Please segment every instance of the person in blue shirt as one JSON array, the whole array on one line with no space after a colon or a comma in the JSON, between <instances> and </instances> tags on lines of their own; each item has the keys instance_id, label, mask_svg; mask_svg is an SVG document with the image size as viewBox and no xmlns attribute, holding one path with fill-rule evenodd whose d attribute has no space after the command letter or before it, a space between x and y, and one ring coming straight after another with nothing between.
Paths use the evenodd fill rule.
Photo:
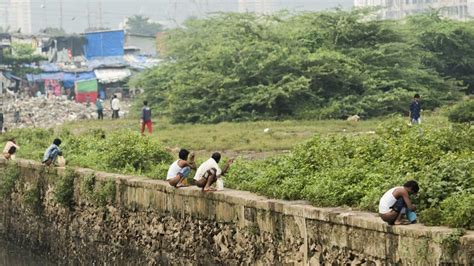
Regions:
<instances>
[{"instance_id":1,"label":"person in blue shirt","mask_svg":"<svg viewBox=\"0 0 474 266\"><path fill-rule=\"evenodd\" d=\"M103 120L103 108L102 99L101 99L98 97L96 101L96 108L98 116L99 121L100 120Z\"/></svg>"},{"instance_id":2,"label":"person in blue shirt","mask_svg":"<svg viewBox=\"0 0 474 266\"><path fill-rule=\"evenodd\" d=\"M55 163L58 157L58 156L62 156L62 153L59 147L61 143L61 140L57 138L53 141L53 143L45 152L43 158L42 163L48 166L49 166Z\"/></svg>"},{"instance_id":3,"label":"person in blue shirt","mask_svg":"<svg viewBox=\"0 0 474 266\"><path fill-rule=\"evenodd\" d=\"M409 113L410 121L411 124L420 124L421 122L421 118L420 120L421 114L420 116L421 109L420 96L419 94L415 94L414 97L414 99L410 105Z\"/></svg>"}]
</instances>

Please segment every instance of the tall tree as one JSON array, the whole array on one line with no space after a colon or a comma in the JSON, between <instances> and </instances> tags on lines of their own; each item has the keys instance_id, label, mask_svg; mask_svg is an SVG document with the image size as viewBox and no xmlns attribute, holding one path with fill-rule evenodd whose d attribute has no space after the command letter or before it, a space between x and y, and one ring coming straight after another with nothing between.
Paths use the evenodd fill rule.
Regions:
<instances>
[{"instance_id":1,"label":"tall tree","mask_svg":"<svg viewBox=\"0 0 474 266\"><path fill-rule=\"evenodd\" d=\"M140 15L134 15L134 16L127 18L126 26L126 30L128 33L147 36L156 36L157 33L163 30L163 26L160 24L152 21L147 17Z\"/></svg>"}]
</instances>

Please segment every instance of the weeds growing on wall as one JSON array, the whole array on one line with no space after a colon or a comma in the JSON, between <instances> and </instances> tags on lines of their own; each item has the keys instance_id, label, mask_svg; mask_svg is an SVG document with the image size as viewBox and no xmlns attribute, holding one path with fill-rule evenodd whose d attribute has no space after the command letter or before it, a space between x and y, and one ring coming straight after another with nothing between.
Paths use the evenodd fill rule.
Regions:
<instances>
[{"instance_id":1,"label":"weeds growing on wall","mask_svg":"<svg viewBox=\"0 0 474 266\"><path fill-rule=\"evenodd\" d=\"M415 179L420 183L420 192L413 199L420 212L420 219L433 225L442 224L455 227L474 228L474 209L473 205L474 183L474 136L472 128L468 125L453 125L447 128L438 128L427 126L408 126L406 120L401 120L383 124L376 134L350 137L340 136L321 137L317 136L292 150L290 154L271 158L263 161L237 161L231 168L226 180L226 186L255 192L274 198L307 200L318 206L349 206L377 212L378 202L383 193L392 187L402 185L406 180Z\"/></svg>"},{"instance_id":2,"label":"weeds growing on wall","mask_svg":"<svg viewBox=\"0 0 474 266\"><path fill-rule=\"evenodd\" d=\"M16 182L19 178L20 172L18 166L14 164L9 164L0 174L0 197L4 199L9 198L14 189Z\"/></svg>"},{"instance_id":3,"label":"weeds growing on wall","mask_svg":"<svg viewBox=\"0 0 474 266\"><path fill-rule=\"evenodd\" d=\"M85 196L87 200L91 201L93 203L98 206L105 206L108 204L113 203L116 193L116 186L114 180L109 180L105 182L99 182L101 183L96 182L96 177L93 175L83 178L81 186L81 194Z\"/></svg>"},{"instance_id":4,"label":"weeds growing on wall","mask_svg":"<svg viewBox=\"0 0 474 266\"><path fill-rule=\"evenodd\" d=\"M41 198L40 191L37 184L33 184L31 188L26 189L23 193L23 200L26 205L30 207L30 209L34 211L38 211L40 208L41 202Z\"/></svg>"},{"instance_id":5,"label":"weeds growing on wall","mask_svg":"<svg viewBox=\"0 0 474 266\"><path fill-rule=\"evenodd\" d=\"M442 240L441 244L444 250L450 255L452 255L457 251L460 244L460 237L461 237L465 234L465 230L463 229L456 229L449 235L443 239Z\"/></svg>"},{"instance_id":6,"label":"weeds growing on wall","mask_svg":"<svg viewBox=\"0 0 474 266\"><path fill-rule=\"evenodd\" d=\"M74 181L77 175L74 170L75 169L67 168L65 174L60 176L55 185L54 192L54 197L56 201L57 202L64 207L72 207L72 206L74 202Z\"/></svg>"}]
</instances>

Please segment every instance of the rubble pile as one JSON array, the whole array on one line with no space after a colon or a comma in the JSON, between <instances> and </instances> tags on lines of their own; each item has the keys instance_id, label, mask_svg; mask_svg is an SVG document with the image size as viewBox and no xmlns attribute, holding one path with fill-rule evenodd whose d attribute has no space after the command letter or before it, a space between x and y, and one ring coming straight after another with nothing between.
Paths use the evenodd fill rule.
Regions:
<instances>
[{"instance_id":1,"label":"rubble pile","mask_svg":"<svg viewBox=\"0 0 474 266\"><path fill-rule=\"evenodd\" d=\"M10 129L13 128L39 127L44 128L49 128L57 126L67 122L79 120L93 119L97 119L97 114L95 106L95 103L91 103L88 108L85 103L83 104L68 100L65 96L63 97L39 98L35 97L26 99L18 99L9 103L5 104L4 112L5 122L4 126ZM110 118L112 113L109 101L103 101L105 119ZM124 117L128 114L129 104L121 102L121 106L120 117Z\"/></svg>"}]
</instances>

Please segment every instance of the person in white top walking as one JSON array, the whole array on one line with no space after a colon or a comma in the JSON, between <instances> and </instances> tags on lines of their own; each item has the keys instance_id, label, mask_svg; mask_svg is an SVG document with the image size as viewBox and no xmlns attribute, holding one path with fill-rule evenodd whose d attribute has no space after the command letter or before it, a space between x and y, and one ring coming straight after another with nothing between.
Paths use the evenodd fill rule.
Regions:
<instances>
[{"instance_id":1,"label":"person in white top walking","mask_svg":"<svg viewBox=\"0 0 474 266\"><path fill-rule=\"evenodd\" d=\"M212 154L210 159L200 165L196 172L194 179L197 186L202 188L203 191L214 191L216 190L210 186L214 183L222 176L227 172L230 166L233 162L233 159L228 160L225 165L223 170L221 170L218 164L221 158L221 154L217 152Z\"/></svg>"},{"instance_id":2,"label":"person in white top walking","mask_svg":"<svg viewBox=\"0 0 474 266\"><path fill-rule=\"evenodd\" d=\"M119 118L120 102L116 95L113 95L113 98L111 102L112 115L112 119L117 119Z\"/></svg>"},{"instance_id":3,"label":"person in white top walking","mask_svg":"<svg viewBox=\"0 0 474 266\"><path fill-rule=\"evenodd\" d=\"M183 182L190 173L192 169L196 169L195 158L194 153L190 153L187 149L181 149L178 155L179 159L170 165L167 175L167 180L170 185L177 188L185 186ZM188 155L190 156L188 161Z\"/></svg>"},{"instance_id":4,"label":"person in white top walking","mask_svg":"<svg viewBox=\"0 0 474 266\"><path fill-rule=\"evenodd\" d=\"M417 182L413 180L407 182L401 187L395 187L389 190L384 194L380 200L379 207L379 212L381 219L391 225L400 225L402 216L408 211L415 211L416 209L415 205L413 205L409 197L410 194L416 194L419 190L419 186Z\"/></svg>"}]
</instances>

